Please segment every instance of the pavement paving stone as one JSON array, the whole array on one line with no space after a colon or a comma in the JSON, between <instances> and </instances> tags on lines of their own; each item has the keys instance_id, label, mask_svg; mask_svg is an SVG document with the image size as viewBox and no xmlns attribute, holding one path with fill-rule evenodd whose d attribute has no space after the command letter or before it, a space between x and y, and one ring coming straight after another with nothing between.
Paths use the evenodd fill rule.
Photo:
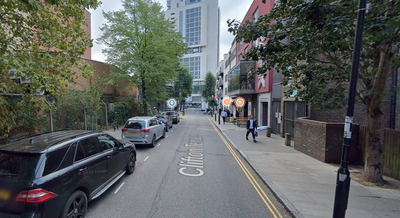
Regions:
<instances>
[{"instance_id":1,"label":"pavement paving stone","mask_svg":"<svg viewBox=\"0 0 400 218\"><path fill-rule=\"evenodd\" d=\"M250 134L248 142L245 138L246 129L237 127L231 123L222 124L220 125L212 119L212 120L233 145L245 158L293 215L294 217L321 218L332 217L333 213L334 199L336 184L336 177L339 166L332 164L327 164L319 161L298 151L294 150L293 146L284 146L284 139L277 135L273 134L268 139L264 131L259 131L258 143L252 143ZM400 217L400 181L395 180L388 178L384 178L397 185L397 189L386 189L378 187L369 187L352 180L350 186L350 192L348 208L346 211L346 218L386 218L391 217L396 218Z\"/></svg>"}]
</instances>

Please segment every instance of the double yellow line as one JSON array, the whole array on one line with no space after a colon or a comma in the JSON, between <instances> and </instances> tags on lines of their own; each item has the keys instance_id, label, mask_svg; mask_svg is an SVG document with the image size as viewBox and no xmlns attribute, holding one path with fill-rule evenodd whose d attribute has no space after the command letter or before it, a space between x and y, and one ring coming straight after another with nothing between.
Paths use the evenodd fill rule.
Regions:
<instances>
[{"instance_id":1,"label":"double yellow line","mask_svg":"<svg viewBox=\"0 0 400 218\"><path fill-rule=\"evenodd\" d=\"M263 190L257 182L253 176L240 159L234 150L229 144L226 140L224 136L222 136L222 135L213 122L208 118L210 122L220 137L239 165L259 195L274 217L275 218L282 218L282 216L280 213Z\"/></svg>"}]
</instances>

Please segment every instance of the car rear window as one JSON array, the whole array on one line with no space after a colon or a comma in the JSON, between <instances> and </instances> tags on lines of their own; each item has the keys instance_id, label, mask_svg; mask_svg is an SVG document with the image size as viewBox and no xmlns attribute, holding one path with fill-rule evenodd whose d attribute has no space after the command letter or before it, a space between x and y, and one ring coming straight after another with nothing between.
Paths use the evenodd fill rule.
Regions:
<instances>
[{"instance_id":1,"label":"car rear window","mask_svg":"<svg viewBox=\"0 0 400 218\"><path fill-rule=\"evenodd\" d=\"M167 115L175 115L175 112L167 112Z\"/></svg>"},{"instance_id":2,"label":"car rear window","mask_svg":"<svg viewBox=\"0 0 400 218\"><path fill-rule=\"evenodd\" d=\"M21 179L30 178L33 174L37 164L40 158L40 154L31 154L25 153L17 154L0 151L0 178L19 178Z\"/></svg>"},{"instance_id":3,"label":"car rear window","mask_svg":"<svg viewBox=\"0 0 400 218\"><path fill-rule=\"evenodd\" d=\"M129 121L125 124L124 128L139 129L144 129L145 127L145 122L143 121Z\"/></svg>"}]
</instances>

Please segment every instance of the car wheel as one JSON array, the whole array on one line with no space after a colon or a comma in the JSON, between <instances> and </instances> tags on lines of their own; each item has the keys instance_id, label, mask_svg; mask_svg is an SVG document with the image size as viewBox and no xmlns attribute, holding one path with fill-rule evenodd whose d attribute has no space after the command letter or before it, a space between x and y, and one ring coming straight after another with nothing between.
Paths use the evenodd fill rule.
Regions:
<instances>
[{"instance_id":1,"label":"car wheel","mask_svg":"<svg viewBox=\"0 0 400 218\"><path fill-rule=\"evenodd\" d=\"M156 137L157 136L153 135L152 142L150 145L151 147L155 147L156 141Z\"/></svg>"},{"instance_id":2,"label":"car wheel","mask_svg":"<svg viewBox=\"0 0 400 218\"><path fill-rule=\"evenodd\" d=\"M135 167L136 157L134 153L131 153L129 157L128 162L126 168L126 174L129 175L133 173L135 169Z\"/></svg>"},{"instance_id":3,"label":"car wheel","mask_svg":"<svg viewBox=\"0 0 400 218\"><path fill-rule=\"evenodd\" d=\"M73 193L68 199L63 209L62 216L61 215L62 218L79 217L85 217L87 210L87 206L88 202L86 194L82 191L78 190Z\"/></svg>"}]
</instances>

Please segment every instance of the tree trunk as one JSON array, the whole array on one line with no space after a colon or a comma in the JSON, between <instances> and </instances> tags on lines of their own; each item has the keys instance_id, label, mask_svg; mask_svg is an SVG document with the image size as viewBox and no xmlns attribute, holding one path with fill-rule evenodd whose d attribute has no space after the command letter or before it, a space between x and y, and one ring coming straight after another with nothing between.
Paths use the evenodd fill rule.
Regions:
<instances>
[{"instance_id":1,"label":"tree trunk","mask_svg":"<svg viewBox=\"0 0 400 218\"><path fill-rule=\"evenodd\" d=\"M389 64L392 57L391 46L387 45L380 51L379 64L374 78L373 79L372 87L370 91L371 95L370 94L371 100L367 103L368 117L368 129L365 161L364 170L364 179L379 185L384 185L383 174L383 136L384 130L383 121L384 115L381 109L383 97L384 96L387 80L390 74L389 69L390 69Z\"/></svg>"}]
</instances>

